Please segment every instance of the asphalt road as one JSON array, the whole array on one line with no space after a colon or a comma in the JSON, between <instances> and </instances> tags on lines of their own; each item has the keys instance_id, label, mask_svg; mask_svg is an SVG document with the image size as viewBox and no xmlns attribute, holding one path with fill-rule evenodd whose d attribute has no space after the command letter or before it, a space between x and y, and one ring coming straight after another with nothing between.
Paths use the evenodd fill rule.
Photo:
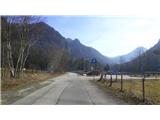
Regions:
<instances>
[{"instance_id":1,"label":"asphalt road","mask_svg":"<svg viewBox=\"0 0 160 120\"><path fill-rule=\"evenodd\" d=\"M49 85L38 90L19 100L13 103L15 105L59 105L108 105L127 104L125 102L107 93L97 86L97 85L90 81L92 79L93 81L93 77L87 77L78 75L74 73L67 73L64 75L60 76L56 78L53 78L55 82L54 82Z\"/></svg>"}]
</instances>

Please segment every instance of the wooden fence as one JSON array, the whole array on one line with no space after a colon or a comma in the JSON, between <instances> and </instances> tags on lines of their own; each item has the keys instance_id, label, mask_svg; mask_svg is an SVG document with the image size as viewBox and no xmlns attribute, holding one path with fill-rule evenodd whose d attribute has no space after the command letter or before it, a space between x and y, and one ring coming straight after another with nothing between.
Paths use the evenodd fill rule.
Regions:
<instances>
[{"instance_id":1,"label":"wooden fence","mask_svg":"<svg viewBox=\"0 0 160 120\"><path fill-rule=\"evenodd\" d=\"M106 72L105 74L104 72L103 80L106 84L109 87L113 87L120 90L121 92L126 91L136 96L137 97L141 98L144 103L147 98L148 101L148 99L154 102L155 102L155 100L153 99L156 99L156 102L160 104L160 72L145 72L140 74L138 73L130 73L124 72L112 73Z\"/></svg>"}]
</instances>

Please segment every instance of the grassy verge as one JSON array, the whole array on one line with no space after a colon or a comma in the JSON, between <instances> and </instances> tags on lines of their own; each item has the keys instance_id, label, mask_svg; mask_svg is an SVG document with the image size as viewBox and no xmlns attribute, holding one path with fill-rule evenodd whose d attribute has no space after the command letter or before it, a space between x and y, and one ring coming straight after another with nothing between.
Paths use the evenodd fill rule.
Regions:
<instances>
[{"instance_id":1,"label":"grassy verge","mask_svg":"<svg viewBox=\"0 0 160 120\"><path fill-rule=\"evenodd\" d=\"M95 82L106 90L110 92L120 98L124 100L130 104L160 104L160 80L146 80L145 83L145 102L142 102L142 81L140 80L124 80L123 83L123 90L121 93L120 88L120 81L117 82L113 82L112 87L108 87L108 83L107 85L106 83L101 81L97 82Z\"/></svg>"},{"instance_id":2,"label":"grassy verge","mask_svg":"<svg viewBox=\"0 0 160 120\"><path fill-rule=\"evenodd\" d=\"M19 79L14 79L2 80L1 83L1 88L2 92L5 91L9 90L13 90L22 88L26 86L32 85L32 84L44 81L50 78L59 76L60 75L64 73L52 73L42 72L38 72L31 74L33 73L27 73L29 72L25 73L24 72L23 78Z\"/></svg>"},{"instance_id":3,"label":"grassy verge","mask_svg":"<svg viewBox=\"0 0 160 120\"><path fill-rule=\"evenodd\" d=\"M38 71L33 73L31 72L26 71L21 79L8 79L10 78L1 81L1 91L2 97L1 95L2 100L2 104L10 104L19 99L26 96L27 95L33 92L38 89L50 84L55 81L51 79L50 79L61 75L65 73L50 73Z\"/></svg>"}]
</instances>

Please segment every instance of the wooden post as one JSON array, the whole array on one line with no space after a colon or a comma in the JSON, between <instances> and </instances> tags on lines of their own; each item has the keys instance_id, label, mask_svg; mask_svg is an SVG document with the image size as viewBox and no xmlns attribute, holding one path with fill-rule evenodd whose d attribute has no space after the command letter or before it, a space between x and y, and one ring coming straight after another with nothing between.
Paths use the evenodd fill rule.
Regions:
<instances>
[{"instance_id":1,"label":"wooden post","mask_svg":"<svg viewBox=\"0 0 160 120\"><path fill-rule=\"evenodd\" d=\"M142 84L142 101L145 102L145 74L143 75Z\"/></svg>"},{"instance_id":2,"label":"wooden post","mask_svg":"<svg viewBox=\"0 0 160 120\"><path fill-rule=\"evenodd\" d=\"M116 83L117 81L117 72L116 74Z\"/></svg>"},{"instance_id":3,"label":"wooden post","mask_svg":"<svg viewBox=\"0 0 160 120\"><path fill-rule=\"evenodd\" d=\"M121 90L119 91L123 91L123 74L121 72Z\"/></svg>"},{"instance_id":4,"label":"wooden post","mask_svg":"<svg viewBox=\"0 0 160 120\"><path fill-rule=\"evenodd\" d=\"M106 77L107 73L105 73L104 78L104 82L106 82Z\"/></svg>"},{"instance_id":5,"label":"wooden post","mask_svg":"<svg viewBox=\"0 0 160 120\"><path fill-rule=\"evenodd\" d=\"M107 74L106 72L105 75L105 79L106 81Z\"/></svg>"},{"instance_id":6,"label":"wooden post","mask_svg":"<svg viewBox=\"0 0 160 120\"><path fill-rule=\"evenodd\" d=\"M102 82L106 81L105 80L105 74L104 72Z\"/></svg>"},{"instance_id":7,"label":"wooden post","mask_svg":"<svg viewBox=\"0 0 160 120\"><path fill-rule=\"evenodd\" d=\"M109 87L113 86L112 85L112 73L109 75L111 75L110 78L110 83Z\"/></svg>"}]
</instances>

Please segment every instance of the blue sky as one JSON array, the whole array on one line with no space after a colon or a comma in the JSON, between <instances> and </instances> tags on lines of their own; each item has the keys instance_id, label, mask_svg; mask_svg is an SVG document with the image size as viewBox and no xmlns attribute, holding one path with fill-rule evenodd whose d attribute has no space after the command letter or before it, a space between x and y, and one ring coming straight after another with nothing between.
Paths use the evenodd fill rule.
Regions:
<instances>
[{"instance_id":1,"label":"blue sky","mask_svg":"<svg viewBox=\"0 0 160 120\"><path fill-rule=\"evenodd\" d=\"M148 48L152 47L153 45L157 43L159 38L160 38L160 18L138 17L134 17L104 16L47 16L46 18L46 22L51 26L61 33L64 37L73 39L78 38L81 42L82 43L88 46L90 46L96 49L104 55L111 57L119 55L125 54L140 46L142 46Z\"/></svg>"}]
</instances>

